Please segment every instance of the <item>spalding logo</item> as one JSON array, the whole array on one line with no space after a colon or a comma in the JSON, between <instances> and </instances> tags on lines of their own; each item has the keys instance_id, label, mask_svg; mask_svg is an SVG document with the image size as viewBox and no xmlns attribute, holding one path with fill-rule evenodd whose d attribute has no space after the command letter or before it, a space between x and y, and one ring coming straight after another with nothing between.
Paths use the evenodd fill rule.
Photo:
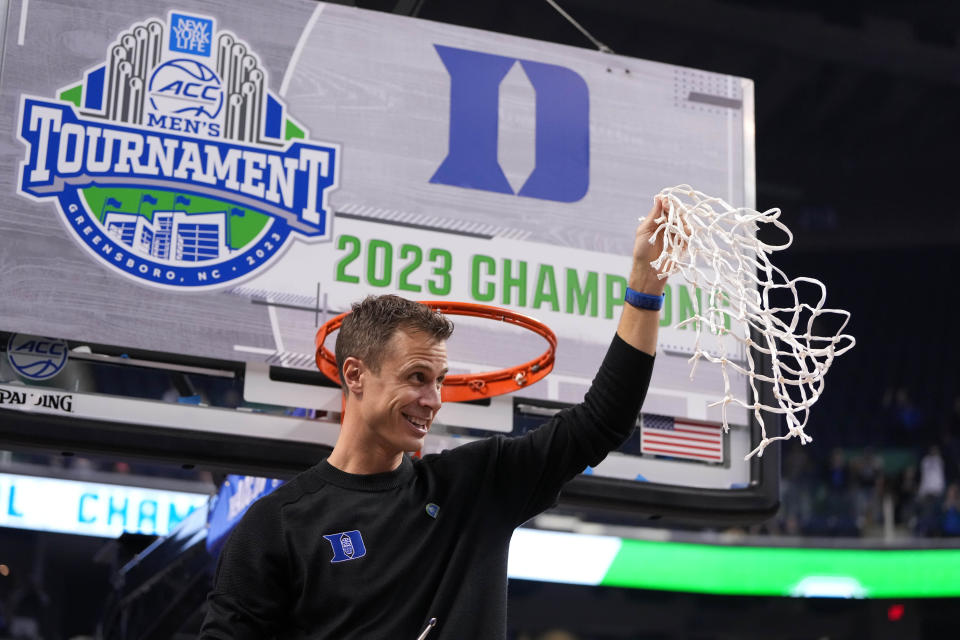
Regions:
<instances>
[{"instance_id":1,"label":"spalding logo","mask_svg":"<svg viewBox=\"0 0 960 640\"><path fill-rule=\"evenodd\" d=\"M119 34L106 51L106 61L82 74L83 81L60 89L55 100L22 95L17 137L27 147L21 166L17 192L38 202L54 200L65 225L76 241L100 264L140 283L169 290L194 291L232 286L261 272L293 242L325 242L331 239L332 212L326 201L339 182L339 145L309 141L307 131L288 114L285 103L269 89L268 74L256 53L233 33L217 30L215 18L172 11L164 18L150 18ZM50 233L58 233L60 225L50 225Z\"/></svg>"}]
</instances>

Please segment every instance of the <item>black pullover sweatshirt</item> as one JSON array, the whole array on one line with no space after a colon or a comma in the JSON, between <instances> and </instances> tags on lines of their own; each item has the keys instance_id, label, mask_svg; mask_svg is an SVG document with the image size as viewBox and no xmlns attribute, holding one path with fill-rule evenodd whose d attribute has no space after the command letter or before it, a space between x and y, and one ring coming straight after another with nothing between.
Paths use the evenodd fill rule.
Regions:
<instances>
[{"instance_id":1,"label":"black pullover sweatshirt","mask_svg":"<svg viewBox=\"0 0 960 640\"><path fill-rule=\"evenodd\" d=\"M320 640L417 640L433 617L437 621L427 640L502 640L506 634L507 562L509 544L514 528L555 504L561 486L589 465L595 466L631 434L650 380L654 359L615 337L583 403L569 407L537 429L519 437L492 437L418 459L405 456L397 470L371 475L347 474L322 461L255 503L230 535L219 559L200 640Z\"/></svg>"}]
</instances>

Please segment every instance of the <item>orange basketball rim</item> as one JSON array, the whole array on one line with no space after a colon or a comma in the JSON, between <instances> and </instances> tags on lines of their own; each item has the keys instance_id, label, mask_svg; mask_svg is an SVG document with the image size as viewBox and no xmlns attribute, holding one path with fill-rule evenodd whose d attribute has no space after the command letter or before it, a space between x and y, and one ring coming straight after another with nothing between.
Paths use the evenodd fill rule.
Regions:
<instances>
[{"instance_id":1,"label":"orange basketball rim","mask_svg":"<svg viewBox=\"0 0 960 640\"><path fill-rule=\"evenodd\" d=\"M439 301L420 302L443 314L479 317L509 323L536 333L547 341L549 347L542 355L520 365L482 373L449 375L445 379L440 393L443 402L456 402L482 399L516 391L532 384L547 376L553 368L557 343L556 335L549 327L534 318L499 307L463 302ZM316 363L321 372L339 385L340 378L335 356L324 344L328 336L339 329L344 319L351 312L345 312L330 319L318 330L316 338Z\"/></svg>"}]
</instances>

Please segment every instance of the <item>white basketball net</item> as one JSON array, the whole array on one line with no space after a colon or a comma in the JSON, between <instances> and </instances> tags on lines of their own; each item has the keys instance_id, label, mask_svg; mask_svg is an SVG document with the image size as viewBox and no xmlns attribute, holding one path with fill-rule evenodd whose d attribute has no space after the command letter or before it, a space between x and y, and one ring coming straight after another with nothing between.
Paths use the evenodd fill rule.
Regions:
<instances>
[{"instance_id":1,"label":"white basketball net","mask_svg":"<svg viewBox=\"0 0 960 640\"><path fill-rule=\"evenodd\" d=\"M776 208L761 212L746 208L734 208L719 198L710 197L684 184L660 191L665 200L665 213L656 220L659 226L650 243L663 233L664 251L651 265L660 271L661 280L678 272L688 283L701 290L695 315L677 324L677 329L690 324L696 331L695 351L691 359L691 380L701 359L721 366L725 396L707 406L721 406L724 430L728 430L727 405L736 404L753 411L762 431L762 441L745 457L760 456L772 441L798 437L803 445L813 440L805 431L810 409L824 389L824 378L835 356L843 354L855 345L854 337L841 333L849 321L849 311L824 308L826 288L819 280L805 277L790 279L768 260L771 253L791 246L793 238ZM787 431L784 435L767 435L761 410L785 415ZM758 224L770 223L786 235L786 242L780 245L767 244L757 239ZM736 397L731 389L731 371L747 376L753 397L746 402ZM813 304L801 301L797 286L806 282L819 289L819 299ZM757 381L771 383L776 406L761 403ZM738 364L729 352L727 335L741 344L746 357ZM814 328L821 329L831 314L833 323L841 322L835 334L827 336L814 335ZM757 370L753 352L769 355L770 371ZM716 348L704 347L704 337L715 336ZM751 339L751 327L758 339ZM782 299L793 301L783 306Z\"/></svg>"}]
</instances>

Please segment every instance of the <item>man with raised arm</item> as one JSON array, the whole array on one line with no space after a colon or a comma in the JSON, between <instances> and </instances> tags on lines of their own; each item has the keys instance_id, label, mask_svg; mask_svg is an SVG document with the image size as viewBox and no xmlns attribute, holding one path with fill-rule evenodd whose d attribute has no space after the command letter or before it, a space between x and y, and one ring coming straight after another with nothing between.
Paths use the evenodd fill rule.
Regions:
<instances>
[{"instance_id":1,"label":"man with raised arm","mask_svg":"<svg viewBox=\"0 0 960 640\"><path fill-rule=\"evenodd\" d=\"M651 245L662 204L658 200L637 228L627 296L616 334L583 403L567 408L535 430L517 438L492 437L416 460L405 453L418 450L441 406L440 391L447 368L446 341L454 327L441 313L395 296L371 297L357 304L342 325L335 349L345 397L344 421L331 456L253 504L228 539L220 557L200 637L204 640L284 639L493 640L506 637L507 552L514 528L554 505L561 487L588 465L595 466L631 434L651 377L664 284L650 264L662 251L662 235Z\"/></svg>"}]
</instances>

